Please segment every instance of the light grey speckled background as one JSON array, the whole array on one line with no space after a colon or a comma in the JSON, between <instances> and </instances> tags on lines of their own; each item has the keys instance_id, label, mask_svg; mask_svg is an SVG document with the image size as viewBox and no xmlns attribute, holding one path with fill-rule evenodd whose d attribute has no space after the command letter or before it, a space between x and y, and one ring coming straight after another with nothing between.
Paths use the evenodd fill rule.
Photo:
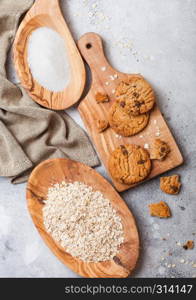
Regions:
<instances>
[{"instance_id":1,"label":"light grey speckled background","mask_svg":"<svg viewBox=\"0 0 196 300\"><path fill-rule=\"evenodd\" d=\"M196 270L193 266L196 261L196 250L185 251L180 245L189 239L195 240L196 224L196 200L195 196L196 170L196 28L196 0L106 0L61 0L65 17L76 39L86 32L93 31L101 34L105 41L105 48L110 61L114 67L127 73L140 72L150 81L155 88L159 104L173 132L185 158L185 162L183 166L170 173L178 172L182 178L183 187L179 196L170 196L162 193L159 189L159 178L154 179L122 194L136 218L141 236L141 255L139 263L133 275L135 277L196 277ZM27 210L25 196L25 184L15 186L11 185L7 179L0 178L0 277L78 277L61 263L60 263L43 242L35 229ZM150 217L148 211L148 203L165 200L171 208L173 216L169 219L165 220ZM82 125L81 121L75 109L70 109L70 114ZM97 169L107 177L103 166ZM15 78L12 68L8 71L11 77Z\"/></svg>"}]
</instances>

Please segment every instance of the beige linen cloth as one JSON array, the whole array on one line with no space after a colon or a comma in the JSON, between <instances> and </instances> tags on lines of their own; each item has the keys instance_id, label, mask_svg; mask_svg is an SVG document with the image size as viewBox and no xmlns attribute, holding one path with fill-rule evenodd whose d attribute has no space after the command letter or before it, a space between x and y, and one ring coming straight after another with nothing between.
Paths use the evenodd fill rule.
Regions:
<instances>
[{"instance_id":1,"label":"beige linen cloth","mask_svg":"<svg viewBox=\"0 0 196 300\"><path fill-rule=\"evenodd\" d=\"M31 171L37 164L46 159L51 158L60 158L67 157L87 164L91 166L96 166L99 162L94 150L88 138L83 131L68 115L63 112L58 113L41 107L32 100L29 97L21 87L13 84L7 79L6 74L5 65L8 51L13 41L19 20L24 13L32 4L33 0L0 0L0 176L11 177L12 183L18 183L26 181Z\"/></svg>"}]
</instances>

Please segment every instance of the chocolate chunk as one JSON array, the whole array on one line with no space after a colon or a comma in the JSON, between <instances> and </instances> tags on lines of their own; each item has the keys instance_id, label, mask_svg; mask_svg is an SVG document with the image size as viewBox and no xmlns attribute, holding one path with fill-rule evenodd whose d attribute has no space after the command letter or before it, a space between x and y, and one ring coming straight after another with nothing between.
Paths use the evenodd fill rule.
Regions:
<instances>
[{"instance_id":1,"label":"chocolate chunk","mask_svg":"<svg viewBox=\"0 0 196 300\"><path fill-rule=\"evenodd\" d=\"M124 154L122 155L128 155L128 152L124 145L120 145L122 153Z\"/></svg>"},{"instance_id":2,"label":"chocolate chunk","mask_svg":"<svg viewBox=\"0 0 196 300\"><path fill-rule=\"evenodd\" d=\"M161 149L161 152L165 152L166 150L166 148L165 147L161 147L160 151Z\"/></svg>"},{"instance_id":3,"label":"chocolate chunk","mask_svg":"<svg viewBox=\"0 0 196 300\"><path fill-rule=\"evenodd\" d=\"M143 160L140 160L136 163L139 164L143 164L147 161Z\"/></svg>"},{"instance_id":4,"label":"chocolate chunk","mask_svg":"<svg viewBox=\"0 0 196 300\"><path fill-rule=\"evenodd\" d=\"M134 102L134 103L137 108L138 106L138 108L142 105L141 102L137 101Z\"/></svg>"},{"instance_id":5,"label":"chocolate chunk","mask_svg":"<svg viewBox=\"0 0 196 300\"><path fill-rule=\"evenodd\" d=\"M125 106L125 102L123 100L121 103L120 101L120 106L124 108Z\"/></svg>"},{"instance_id":6,"label":"chocolate chunk","mask_svg":"<svg viewBox=\"0 0 196 300\"><path fill-rule=\"evenodd\" d=\"M170 186L170 187L175 193L178 192L178 187L174 186Z\"/></svg>"},{"instance_id":7,"label":"chocolate chunk","mask_svg":"<svg viewBox=\"0 0 196 300\"><path fill-rule=\"evenodd\" d=\"M139 93L135 92L134 91L133 95L135 98L139 98Z\"/></svg>"}]
</instances>

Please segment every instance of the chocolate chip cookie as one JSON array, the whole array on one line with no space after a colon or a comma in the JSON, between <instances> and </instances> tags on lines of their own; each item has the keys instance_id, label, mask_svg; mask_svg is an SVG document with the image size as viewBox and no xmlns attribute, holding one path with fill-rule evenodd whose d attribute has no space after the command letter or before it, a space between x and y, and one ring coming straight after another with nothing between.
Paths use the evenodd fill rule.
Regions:
<instances>
[{"instance_id":1,"label":"chocolate chip cookie","mask_svg":"<svg viewBox=\"0 0 196 300\"><path fill-rule=\"evenodd\" d=\"M155 139L154 143L153 143L151 152L150 157L151 159L164 160L170 151L170 148L167 143L159 139Z\"/></svg>"},{"instance_id":2,"label":"chocolate chip cookie","mask_svg":"<svg viewBox=\"0 0 196 300\"><path fill-rule=\"evenodd\" d=\"M160 180L160 189L164 192L168 194L174 194L174 195L179 193L181 185L180 178L180 176L178 175L171 175L173 176L161 177Z\"/></svg>"},{"instance_id":3,"label":"chocolate chip cookie","mask_svg":"<svg viewBox=\"0 0 196 300\"><path fill-rule=\"evenodd\" d=\"M136 116L145 113L149 111L153 108L155 101L155 95L153 90L148 82L144 79L140 77L134 76L135 77L131 77L126 80L120 82L116 89L116 93L115 94L116 98L120 103L120 104L124 109L125 112L131 115Z\"/></svg>"},{"instance_id":4,"label":"chocolate chip cookie","mask_svg":"<svg viewBox=\"0 0 196 300\"><path fill-rule=\"evenodd\" d=\"M137 116L128 115L119 101L115 101L111 108L110 107L109 116L109 122L112 129L118 134L126 137L134 135L141 131L147 126L149 119L149 113L142 114Z\"/></svg>"},{"instance_id":5,"label":"chocolate chip cookie","mask_svg":"<svg viewBox=\"0 0 196 300\"><path fill-rule=\"evenodd\" d=\"M131 144L126 145L122 145L113 151L111 155L110 155L108 167L111 175L114 179L121 183L128 184L135 184L145 179L149 174L151 170L151 161L148 153L146 150L139 146Z\"/></svg>"}]
</instances>

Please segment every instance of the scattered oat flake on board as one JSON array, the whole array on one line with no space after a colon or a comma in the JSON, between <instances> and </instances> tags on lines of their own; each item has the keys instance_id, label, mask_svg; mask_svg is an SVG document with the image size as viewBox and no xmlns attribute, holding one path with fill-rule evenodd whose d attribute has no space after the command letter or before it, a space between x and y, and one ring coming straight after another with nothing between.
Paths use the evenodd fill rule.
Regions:
<instances>
[{"instance_id":1,"label":"scattered oat flake on board","mask_svg":"<svg viewBox=\"0 0 196 300\"><path fill-rule=\"evenodd\" d=\"M115 79L113 75L111 75L109 76L112 81L114 81L114 79Z\"/></svg>"},{"instance_id":2,"label":"scattered oat flake on board","mask_svg":"<svg viewBox=\"0 0 196 300\"><path fill-rule=\"evenodd\" d=\"M105 82L106 86L110 85L109 84L109 82Z\"/></svg>"},{"instance_id":3,"label":"scattered oat flake on board","mask_svg":"<svg viewBox=\"0 0 196 300\"><path fill-rule=\"evenodd\" d=\"M185 263L185 260L184 259L180 259L180 263Z\"/></svg>"},{"instance_id":4,"label":"scattered oat flake on board","mask_svg":"<svg viewBox=\"0 0 196 300\"><path fill-rule=\"evenodd\" d=\"M144 148L147 149L149 149L149 144L145 143L147 144L144 144Z\"/></svg>"},{"instance_id":5,"label":"scattered oat flake on board","mask_svg":"<svg viewBox=\"0 0 196 300\"><path fill-rule=\"evenodd\" d=\"M103 72L106 71L106 67L104 66L102 67L101 68L101 69Z\"/></svg>"}]
</instances>

